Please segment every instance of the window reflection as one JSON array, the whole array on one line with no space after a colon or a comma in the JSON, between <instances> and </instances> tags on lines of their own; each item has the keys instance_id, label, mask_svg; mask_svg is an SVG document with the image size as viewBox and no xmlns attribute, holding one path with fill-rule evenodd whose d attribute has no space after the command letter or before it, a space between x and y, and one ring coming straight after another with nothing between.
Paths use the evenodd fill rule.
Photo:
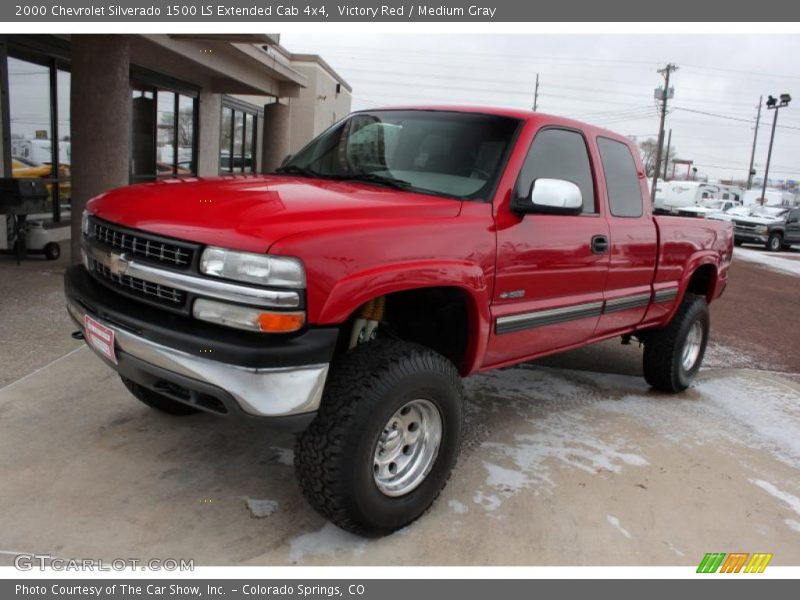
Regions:
<instances>
[{"instance_id":1,"label":"window reflection","mask_svg":"<svg viewBox=\"0 0 800 600\"><path fill-rule=\"evenodd\" d=\"M176 150L175 142L176 122L175 108L176 94L172 92L159 91L157 95L157 157L156 168L158 176L170 176L175 174Z\"/></svg>"},{"instance_id":2,"label":"window reflection","mask_svg":"<svg viewBox=\"0 0 800 600\"><path fill-rule=\"evenodd\" d=\"M38 63L9 56L7 62L8 67L11 164L13 177L46 179L48 192L48 213L33 215L35 219L56 220L69 219L69 204L71 196L70 169L71 157L69 112L70 108L70 73L57 68L54 62ZM51 85L51 72L55 73L55 90ZM54 113L58 116L55 124L52 117ZM54 155L58 145L58 157ZM58 111L54 110L54 101Z\"/></svg>"},{"instance_id":3,"label":"window reflection","mask_svg":"<svg viewBox=\"0 0 800 600\"><path fill-rule=\"evenodd\" d=\"M256 169L255 158L256 154L255 149L257 141L257 117L255 113L223 105L221 121L220 140L220 173L254 173Z\"/></svg>"},{"instance_id":4,"label":"window reflection","mask_svg":"<svg viewBox=\"0 0 800 600\"><path fill-rule=\"evenodd\" d=\"M197 100L193 97L168 90L158 89L148 85L134 84L132 95L133 110L132 121L132 148L131 177L132 181L144 181L162 178L188 176L196 174L196 159L195 144L197 123L195 117Z\"/></svg>"}]
</instances>

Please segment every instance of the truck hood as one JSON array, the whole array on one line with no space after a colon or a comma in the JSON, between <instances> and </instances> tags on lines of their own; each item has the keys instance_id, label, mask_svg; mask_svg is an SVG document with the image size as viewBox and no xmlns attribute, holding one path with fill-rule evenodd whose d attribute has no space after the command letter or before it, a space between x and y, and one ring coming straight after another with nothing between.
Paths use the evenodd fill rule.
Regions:
<instances>
[{"instance_id":1,"label":"truck hood","mask_svg":"<svg viewBox=\"0 0 800 600\"><path fill-rule=\"evenodd\" d=\"M462 203L458 200L402 191L377 185L289 176L270 175L266 176L237 176L210 178L177 179L118 188L92 199L86 209L99 218L132 228L189 241L253 252L266 252L273 243L289 235L316 229L368 226L370 222L398 219L440 219L453 218L459 214Z\"/></svg>"},{"instance_id":2,"label":"truck hood","mask_svg":"<svg viewBox=\"0 0 800 600\"><path fill-rule=\"evenodd\" d=\"M733 216L732 219L734 223L739 223L749 225L770 225L782 223L782 219L774 217L744 216Z\"/></svg>"}]
</instances>

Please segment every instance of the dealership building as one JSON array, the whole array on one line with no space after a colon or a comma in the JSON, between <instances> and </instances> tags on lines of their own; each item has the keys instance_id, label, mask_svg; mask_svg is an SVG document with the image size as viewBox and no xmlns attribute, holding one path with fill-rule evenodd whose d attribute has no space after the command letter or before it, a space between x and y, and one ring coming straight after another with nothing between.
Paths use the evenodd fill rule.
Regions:
<instances>
[{"instance_id":1,"label":"dealership building","mask_svg":"<svg viewBox=\"0 0 800 600\"><path fill-rule=\"evenodd\" d=\"M292 53L281 46L278 34L184 35L0 35L1 130L0 165L3 177L38 177L48 180L48 212L33 217L43 222L53 240L65 240L78 238L80 215L87 199L109 189L133 183L200 176L232 176L268 172L317 134L350 112L351 87L318 55ZM0 249L8 242L3 217L0 221Z\"/></svg>"}]
</instances>

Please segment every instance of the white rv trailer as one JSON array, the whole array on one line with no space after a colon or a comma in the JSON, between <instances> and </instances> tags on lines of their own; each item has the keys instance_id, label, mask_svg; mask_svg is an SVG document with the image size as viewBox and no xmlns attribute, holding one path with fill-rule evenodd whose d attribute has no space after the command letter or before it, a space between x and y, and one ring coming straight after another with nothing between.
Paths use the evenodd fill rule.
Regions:
<instances>
[{"instance_id":1,"label":"white rv trailer","mask_svg":"<svg viewBox=\"0 0 800 600\"><path fill-rule=\"evenodd\" d=\"M723 191L722 186L704 182L682 181L673 181L665 182L661 181L657 184L654 205L654 209L658 212L677 214L679 209L700 204L704 200L721 199Z\"/></svg>"}]
</instances>

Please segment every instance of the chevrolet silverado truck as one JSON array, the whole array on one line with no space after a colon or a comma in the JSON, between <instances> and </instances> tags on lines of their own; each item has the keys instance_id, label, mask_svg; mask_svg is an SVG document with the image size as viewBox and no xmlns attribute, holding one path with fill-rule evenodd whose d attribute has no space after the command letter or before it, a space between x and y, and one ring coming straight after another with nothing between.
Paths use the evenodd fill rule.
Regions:
<instances>
[{"instance_id":1,"label":"chevrolet silverado truck","mask_svg":"<svg viewBox=\"0 0 800 600\"><path fill-rule=\"evenodd\" d=\"M436 500L457 460L463 431L464 377L615 337L643 344L644 377L656 391L684 391L700 368L709 334L709 303L724 292L734 242L730 223L652 215L642 163L631 141L615 133L568 119L520 110L417 107L356 112L329 128L270 175L168 180L116 189L91 200L83 217L82 262L65 272L67 307L89 347L120 376L126 388L144 404L170 415L205 413L264 422L296 433L295 468L302 494L317 511L345 530L371 536L387 534L414 521Z\"/></svg>"},{"instance_id":2,"label":"chevrolet silverado truck","mask_svg":"<svg viewBox=\"0 0 800 600\"><path fill-rule=\"evenodd\" d=\"M747 215L737 216L731 219L734 229L734 245L749 243L764 245L766 249L774 252L790 248L792 244L800 244L800 208L792 208L776 206L756 206Z\"/></svg>"}]
</instances>

